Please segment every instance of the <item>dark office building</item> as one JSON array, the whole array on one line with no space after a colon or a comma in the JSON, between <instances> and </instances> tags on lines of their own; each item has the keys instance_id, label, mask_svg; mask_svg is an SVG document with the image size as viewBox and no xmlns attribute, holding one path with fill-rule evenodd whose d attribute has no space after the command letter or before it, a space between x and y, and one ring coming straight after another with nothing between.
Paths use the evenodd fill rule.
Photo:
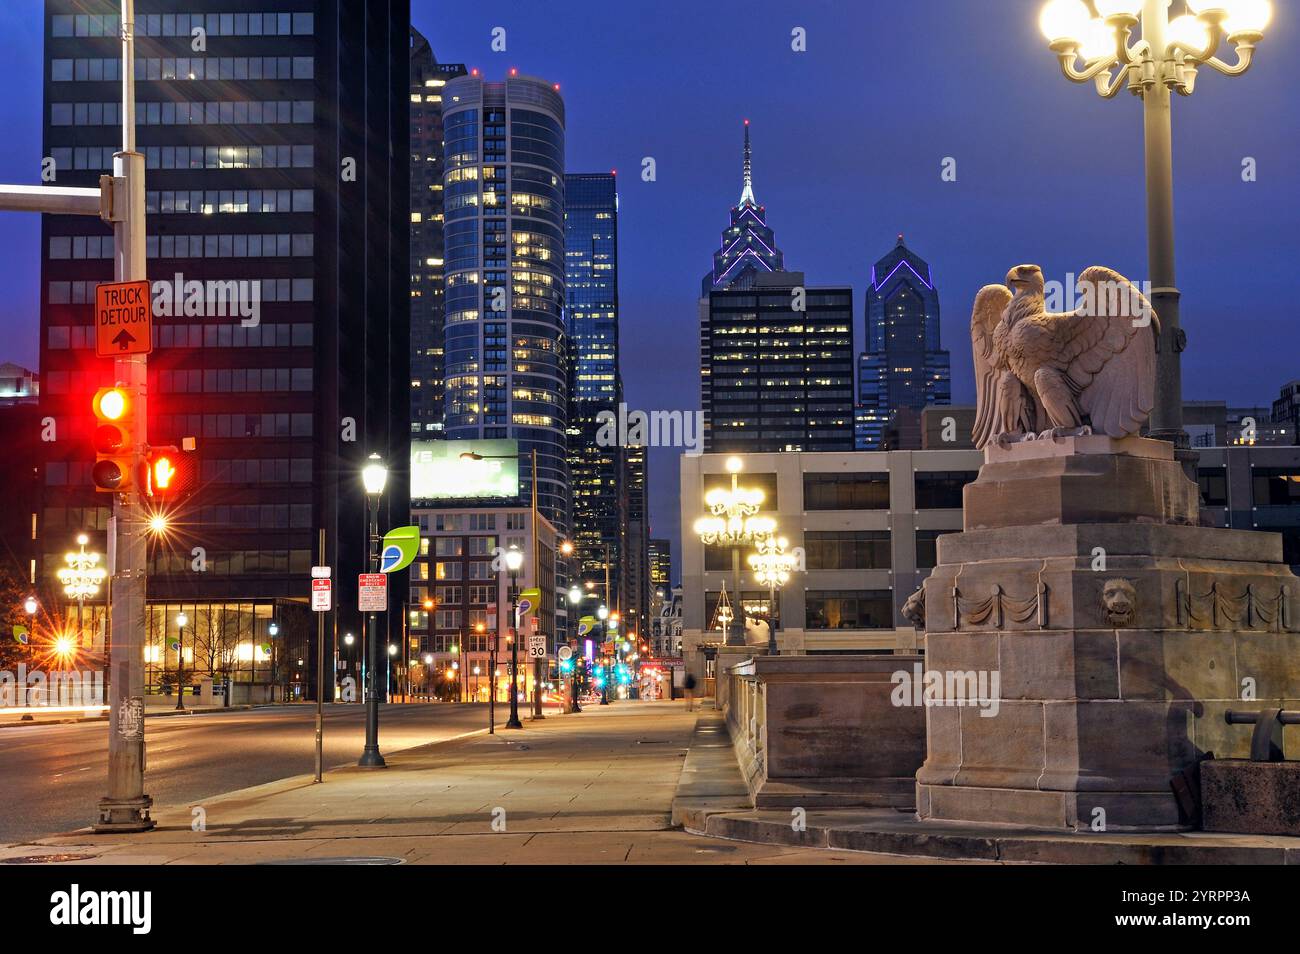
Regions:
<instances>
[{"instance_id":1,"label":"dark office building","mask_svg":"<svg viewBox=\"0 0 1300 954\"><path fill-rule=\"evenodd\" d=\"M801 271L755 274L752 287L713 290L701 305L701 374L706 453L753 453L787 451L853 451L853 402L852 288L806 288Z\"/></svg>"},{"instance_id":2,"label":"dark office building","mask_svg":"<svg viewBox=\"0 0 1300 954\"><path fill-rule=\"evenodd\" d=\"M626 451L625 480L626 484L627 518L626 552L624 566L624 612L628 622L628 632L647 633L649 628L650 588L648 483L648 455L646 446L629 446Z\"/></svg>"},{"instance_id":3,"label":"dark office building","mask_svg":"<svg viewBox=\"0 0 1300 954\"><path fill-rule=\"evenodd\" d=\"M528 493L535 479L540 510L564 538L570 532L567 445L568 354L565 340L564 103L554 84L513 73L502 82L486 82L475 74L450 80L443 89L445 157L445 433L451 439L516 439L522 454L537 450L539 473L531 474L529 460L523 460L521 493Z\"/></svg>"},{"instance_id":4,"label":"dark office building","mask_svg":"<svg viewBox=\"0 0 1300 954\"><path fill-rule=\"evenodd\" d=\"M617 414L623 396L618 347L618 281L617 194L614 174L566 174L565 179L565 258L566 322L570 360L568 454L572 495L572 539L575 548L574 569L580 578L603 585L608 566L611 594L600 594L614 605L627 605L628 515L627 449L619 442L600 439L611 430L602 426L601 413Z\"/></svg>"},{"instance_id":5,"label":"dark office building","mask_svg":"<svg viewBox=\"0 0 1300 954\"><path fill-rule=\"evenodd\" d=\"M148 277L155 282L155 349L150 359L150 442L156 445L197 438L197 491L170 513L170 530L150 545L145 681L153 692L177 665L175 616L183 610L190 619L181 651L186 669L230 671L238 698L266 698L270 686L309 696L314 678L314 620L306 605L320 528L336 584L331 629L358 629L355 580L366 549L360 467L370 453L380 454L391 468L379 518L384 527L408 523L410 328L409 4L403 0L275 0L252 12L229 12L244 2L138 0L136 7L137 146L146 159ZM94 357L90 311L96 283L113 279L111 232L94 218L45 216L42 237L42 413L55 417L60 431L44 465L45 499L38 530L48 576L76 533L85 530L102 553L110 500L91 490L88 422L94 388L112 381L111 361ZM46 0L44 154L56 159L59 185L95 186L120 145L120 49L114 0ZM403 581L393 581L385 623L399 633ZM207 289L190 298L191 281Z\"/></svg>"},{"instance_id":6,"label":"dark office building","mask_svg":"<svg viewBox=\"0 0 1300 954\"><path fill-rule=\"evenodd\" d=\"M866 304L866 347L858 362L860 402L856 414L856 439L858 450L917 449L922 445L919 414L926 406L951 404L951 376L949 355L940 345L939 297L928 264L907 247L900 233L895 248L873 266Z\"/></svg>"},{"instance_id":7,"label":"dark office building","mask_svg":"<svg viewBox=\"0 0 1300 954\"><path fill-rule=\"evenodd\" d=\"M414 438L438 437L443 427L444 291L443 178L444 170L442 104L443 88L449 80L467 73L464 64L438 64L427 39L412 27L410 56L411 252L411 430Z\"/></svg>"},{"instance_id":8,"label":"dark office building","mask_svg":"<svg viewBox=\"0 0 1300 954\"><path fill-rule=\"evenodd\" d=\"M36 522L41 502L40 467L43 425L40 416L38 375L16 363L0 363L0 432L5 435L10 464L0 470L0 497L5 505L0 510L0 576L22 582L27 590L34 591L36 564Z\"/></svg>"}]
</instances>

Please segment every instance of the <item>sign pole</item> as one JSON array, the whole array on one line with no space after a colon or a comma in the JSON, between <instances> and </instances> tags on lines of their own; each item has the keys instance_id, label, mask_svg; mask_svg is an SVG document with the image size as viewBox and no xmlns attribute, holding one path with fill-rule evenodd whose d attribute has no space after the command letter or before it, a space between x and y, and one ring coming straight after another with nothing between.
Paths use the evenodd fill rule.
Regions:
<instances>
[{"instance_id":1,"label":"sign pole","mask_svg":"<svg viewBox=\"0 0 1300 954\"><path fill-rule=\"evenodd\" d=\"M108 794L99 801L96 832L132 832L152 829L155 824L149 815L153 800L144 793L144 644L147 553L144 509L139 488L114 496L113 520L120 538L115 543L116 571L112 584L110 667L113 671L109 727ZM134 0L121 0L122 150L114 155L114 178L122 180L120 191L114 183L113 206L121 199L126 213L114 226L115 279L120 282L146 280L144 156L135 149ZM134 449L137 461L147 440L147 357L143 354L130 354L113 360L116 382L136 389L136 432L139 443Z\"/></svg>"},{"instance_id":2,"label":"sign pole","mask_svg":"<svg viewBox=\"0 0 1300 954\"><path fill-rule=\"evenodd\" d=\"M315 782L322 783L323 761L323 705L325 692L324 677L325 670L324 663L325 611L317 611L317 645L316 715L315 722ZM319 529L318 554L319 565L324 566L326 558L325 545L325 529Z\"/></svg>"}]
</instances>

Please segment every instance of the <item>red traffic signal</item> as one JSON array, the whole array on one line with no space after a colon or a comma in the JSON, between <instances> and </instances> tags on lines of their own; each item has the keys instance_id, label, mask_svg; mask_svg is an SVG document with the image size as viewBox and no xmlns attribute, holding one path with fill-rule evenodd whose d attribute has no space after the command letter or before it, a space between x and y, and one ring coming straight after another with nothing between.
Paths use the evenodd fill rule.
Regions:
<instances>
[{"instance_id":1,"label":"red traffic signal","mask_svg":"<svg viewBox=\"0 0 1300 954\"><path fill-rule=\"evenodd\" d=\"M147 479L145 492L155 498L176 499L193 491L195 466L193 455L173 446L149 448L145 468Z\"/></svg>"},{"instance_id":2,"label":"red traffic signal","mask_svg":"<svg viewBox=\"0 0 1300 954\"><path fill-rule=\"evenodd\" d=\"M91 441L97 458L91 473L96 490L102 492L125 492L134 488L136 482L134 473L135 449L135 419L136 389L123 386L100 388L93 397L92 410L97 422Z\"/></svg>"}]
</instances>

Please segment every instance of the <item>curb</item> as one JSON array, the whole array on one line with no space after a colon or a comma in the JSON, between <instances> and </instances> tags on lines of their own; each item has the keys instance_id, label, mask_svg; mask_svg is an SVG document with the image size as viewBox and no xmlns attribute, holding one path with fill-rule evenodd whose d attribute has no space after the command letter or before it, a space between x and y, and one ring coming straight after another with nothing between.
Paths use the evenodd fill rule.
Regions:
<instances>
[{"instance_id":1,"label":"curb","mask_svg":"<svg viewBox=\"0 0 1300 954\"><path fill-rule=\"evenodd\" d=\"M948 831L921 823L908 816L838 827L809 821L806 831L795 831L787 820L737 813L695 812L685 815L686 831L711 837L773 845L833 849L928 858L1005 863L1098 865L1300 865L1300 843L1295 839L1258 839L1264 843L1242 843L1252 836L1217 836L1198 833L1187 836L1155 836L1144 842L1141 835L1117 836L1066 835L966 830Z\"/></svg>"}]
</instances>

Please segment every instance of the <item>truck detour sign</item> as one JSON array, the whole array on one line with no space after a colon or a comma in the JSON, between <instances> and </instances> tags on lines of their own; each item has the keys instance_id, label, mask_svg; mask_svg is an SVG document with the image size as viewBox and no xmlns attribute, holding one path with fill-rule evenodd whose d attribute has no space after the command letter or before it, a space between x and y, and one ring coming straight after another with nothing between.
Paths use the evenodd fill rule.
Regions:
<instances>
[{"instance_id":1,"label":"truck detour sign","mask_svg":"<svg viewBox=\"0 0 1300 954\"><path fill-rule=\"evenodd\" d=\"M135 354L149 354L152 350L152 317L150 293L150 283L146 280L99 284L96 288L95 317L96 335L96 354L101 357L117 357Z\"/></svg>"}]
</instances>

